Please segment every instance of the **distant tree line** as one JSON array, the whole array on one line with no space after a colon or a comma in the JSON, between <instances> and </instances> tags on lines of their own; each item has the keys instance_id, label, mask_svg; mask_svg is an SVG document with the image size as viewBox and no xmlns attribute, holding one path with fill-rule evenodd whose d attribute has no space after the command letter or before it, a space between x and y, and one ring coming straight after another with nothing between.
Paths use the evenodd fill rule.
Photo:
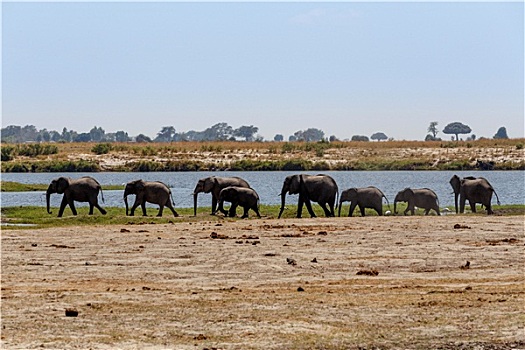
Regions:
<instances>
[{"instance_id":1,"label":"distant tree line","mask_svg":"<svg viewBox=\"0 0 525 350\"><path fill-rule=\"evenodd\" d=\"M459 134L469 134L473 131L469 126L464 124L460 122L453 122L446 125L442 132L445 134L454 135L456 136L451 136L451 140L459 140ZM436 136L439 132L437 126L438 122L434 121L429 124L427 131L428 133L425 138L426 141L441 141L442 139ZM495 139L507 139L509 138L505 127L500 127L496 133L493 137ZM472 134L466 138L467 141L476 140L477 136L474 134Z\"/></svg>"},{"instance_id":2,"label":"distant tree line","mask_svg":"<svg viewBox=\"0 0 525 350\"><path fill-rule=\"evenodd\" d=\"M102 127L95 126L88 132L78 132L64 127L61 132L44 129L39 130L33 125L20 126L10 125L1 129L1 141L9 143L42 142L157 142L192 141L264 141L263 137L257 134L259 127L252 125L245 125L235 128L222 121L202 131L191 130L186 132L177 132L174 126L163 126L153 139L143 134L131 137L126 131L121 130L111 133L106 133ZM309 128L305 130L299 130L287 138L291 142L297 141L312 142L325 141L333 142L339 140L334 134L327 138L322 130L315 128ZM468 134L472 132L470 127L460 122L454 122L446 125L442 133L452 135L451 139L459 140L459 134ZM369 137L364 135L353 135L350 141L394 140L382 132L376 132ZM427 129L426 141L442 141L438 136L438 122L432 121ZM495 139L508 139L506 127L500 127L493 137ZM279 142L284 141L285 137L281 134L276 134L272 140ZM471 134L466 140L475 140L477 135Z\"/></svg>"}]
</instances>

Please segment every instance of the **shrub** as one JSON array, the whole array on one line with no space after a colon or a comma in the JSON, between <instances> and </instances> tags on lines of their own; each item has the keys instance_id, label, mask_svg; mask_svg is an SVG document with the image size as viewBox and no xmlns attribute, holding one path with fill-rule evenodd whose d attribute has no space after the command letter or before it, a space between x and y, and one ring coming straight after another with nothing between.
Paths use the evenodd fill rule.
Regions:
<instances>
[{"instance_id":1,"label":"shrub","mask_svg":"<svg viewBox=\"0 0 525 350\"><path fill-rule=\"evenodd\" d=\"M92 147L91 152L92 152L98 155L105 154L109 153L112 149L112 145L108 143L100 143Z\"/></svg>"},{"instance_id":2,"label":"shrub","mask_svg":"<svg viewBox=\"0 0 525 350\"><path fill-rule=\"evenodd\" d=\"M523 149L524 145L523 143L519 143L516 145L516 149L519 150Z\"/></svg>"},{"instance_id":3,"label":"shrub","mask_svg":"<svg viewBox=\"0 0 525 350\"><path fill-rule=\"evenodd\" d=\"M1 161L9 161L14 159L14 152L15 148L11 146L2 146L1 151Z\"/></svg>"}]
</instances>

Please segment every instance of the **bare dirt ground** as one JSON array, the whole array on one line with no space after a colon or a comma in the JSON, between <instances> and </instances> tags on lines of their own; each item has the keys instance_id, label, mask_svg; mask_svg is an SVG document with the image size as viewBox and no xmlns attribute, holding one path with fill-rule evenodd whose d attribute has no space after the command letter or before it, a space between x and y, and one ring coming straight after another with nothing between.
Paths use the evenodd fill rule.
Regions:
<instances>
[{"instance_id":1,"label":"bare dirt ground","mask_svg":"<svg viewBox=\"0 0 525 350\"><path fill-rule=\"evenodd\" d=\"M525 349L524 217L453 216L419 217L318 218L314 219L207 221L187 223L54 228L37 230L3 230L2 235L2 318L1 349L53 348L58 349ZM66 308L79 313L76 317L66 317Z\"/></svg>"}]
</instances>

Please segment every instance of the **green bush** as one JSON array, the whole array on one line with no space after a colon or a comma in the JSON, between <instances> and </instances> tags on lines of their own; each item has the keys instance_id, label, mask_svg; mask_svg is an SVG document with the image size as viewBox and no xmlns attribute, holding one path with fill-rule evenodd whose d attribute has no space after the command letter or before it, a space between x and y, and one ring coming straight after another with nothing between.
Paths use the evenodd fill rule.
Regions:
<instances>
[{"instance_id":1,"label":"green bush","mask_svg":"<svg viewBox=\"0 0 525 350\"><path fill-rule=\"evenodd\" d=\"M92 147L91 152L96 153L94 154L100 155L109 153L112 149L112 145L108 143L99 143Z\"/></svg>"},{"instance_id":2,"label":"green bush","mask_svg":"<svg viewBox=\"0 0 525 350\"><path fill-rule=\"evenodd\" d=\"M11 146L2 146L1 151L1 161L9 161L14 159L14 154L15 148Z\"/></svg>"}]
</instances>

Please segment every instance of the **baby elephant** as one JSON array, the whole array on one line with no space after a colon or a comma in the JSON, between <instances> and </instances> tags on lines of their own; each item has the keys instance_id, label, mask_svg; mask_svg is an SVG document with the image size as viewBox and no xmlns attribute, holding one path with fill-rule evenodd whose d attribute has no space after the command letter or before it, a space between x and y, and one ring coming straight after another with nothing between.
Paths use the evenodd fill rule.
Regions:
<instances>
[{"instance_id":1,"label":"baby elephant","mask_svg":"<svg viewBox=\"0 0 525 350\"><path fill-rule=\"evenodd\" d=\"M247 218L249 209L251 209L256 213L259 218L261 218L258 207L259 205L259 197L256 191L250 188L238 187L230 186L221 190L219 196L219 207L222 207L224 201L230 202L231 206L228 213L230 217L235 217L236 213L236 209L239 205L244 208L244 212L242 218Z\"/></svg>"},{"instance_id":2,"label":"baby elephant","mask_svg":"<svg viewBox=\"0 0 525 350\"><path fill-rule=\"evenodd\" d=\"M340 198L338 215L341 216L341 209L342 203L346 201L350 201L351 203L349 211L348 216L352 216L354 210L356 206L359 206L361 216L365 216L365 208L372 208L377 212L379 216L382 216L382 200L383 196L387 201L388 206L389 205L388 200L381 190L372 186L364 188L352 188L342 191Z\"/></svg>"},{"instance_id":3,"label":"baby elephant","mask_svg":"<svg viewBox=\"0 0 525 350\"><path fill-rule=\"evenodd\" d=\"M146 202L160 205L159 206L159 211L157 216L162 216L164 206L168 207L172 212L175 217L179 217L172 204L173 199L170 188L162 182L152 181L144 181L141 179L127 183L124 192L124 200L126 208L126 215L128 215L128 205L127 196L131 194L136 195L135 202L131 208L130 215L134 216L135 209L140 205L144 216L146 216Z\"/></svg>"},{"instance_id":4,"label":"baby elephant","mask_svg":"<svg viewBox=\"0 0 525 350\"><path fill-rule=\"evenodd\" d=\"M396 206L397 202L408 202L407 207L404 212L405 216L409 210L413 216L415 213L415 207L419 207L425 209L425 215L427 215L432 208L438 214L436 215L440 215L439 204L438 198L435 192L427 188L417 189L405 188L396 195L394 203L394 212L397 214Z\"/></svg>"}]
</instances>

